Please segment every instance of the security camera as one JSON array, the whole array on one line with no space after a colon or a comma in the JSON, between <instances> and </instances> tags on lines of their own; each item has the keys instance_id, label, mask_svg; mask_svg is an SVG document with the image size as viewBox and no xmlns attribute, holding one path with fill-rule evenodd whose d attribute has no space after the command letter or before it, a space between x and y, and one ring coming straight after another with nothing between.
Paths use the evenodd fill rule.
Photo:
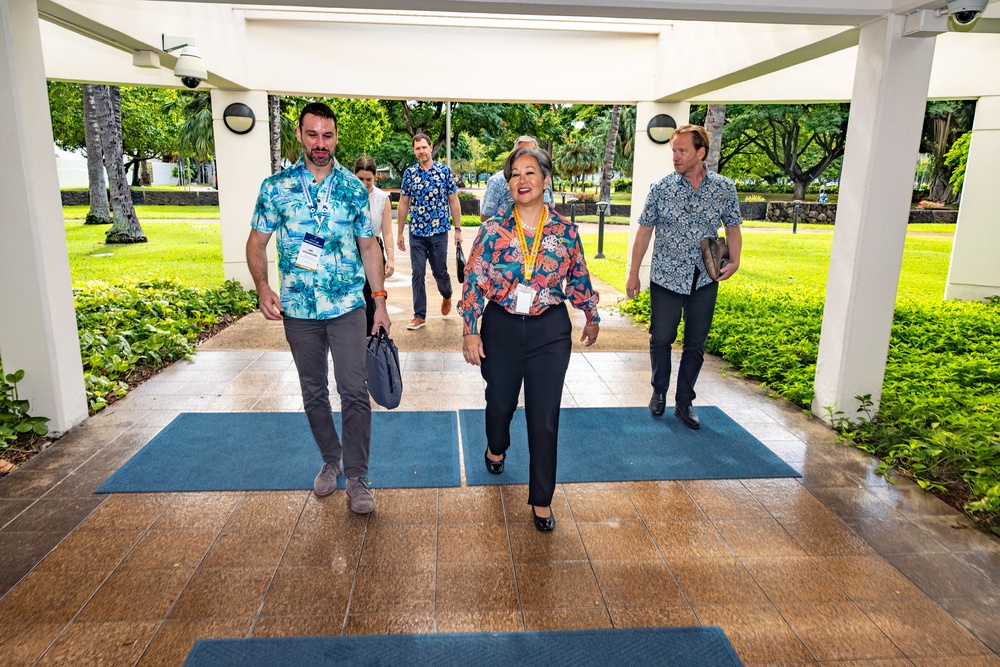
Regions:
<instances>
[{"instance_id":1,"label":"security camera","mask_svg":"<svg viewBox=\"0 0 1000 667\"><path fill-rule=\"evenodd\" d=\"M181 49L180 53L174 68L174 73L186 87L194 89L203 81L207 80L208 74L199 52L194 45L195 39L187 37L173 36L163 34L162 39L163 51L169 52Z\"/></svg>"},{"instance_id":2,"label":"security camera","mask_svg":"<svg viewBox=\"0 0 1000 667\"><path fill-rule=\"evenodd\" d=\"M948 4L947 11L952 21L959 26L969 26L975 22L986 8L989 0L948 0Z\"/></svg>"},{"instance_id":3,"label":"security camera","mask_svg":"<svg viewBox=\"0 0 1000 667\"><path fill-rule=\"evenodd\" d=\"M174 73L186 87L194 89L203 81L207 79L208 74L200 55L198 51L195 47L189 46L184 48L179 57L174 69Z\"/></svg>"}]
</instances>

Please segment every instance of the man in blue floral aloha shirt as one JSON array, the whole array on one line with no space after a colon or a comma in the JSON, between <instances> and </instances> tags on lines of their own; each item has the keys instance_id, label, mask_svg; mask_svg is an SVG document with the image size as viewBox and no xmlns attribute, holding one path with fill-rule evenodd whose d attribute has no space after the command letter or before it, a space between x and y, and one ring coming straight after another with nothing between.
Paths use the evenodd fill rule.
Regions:
<instances>
[{"instance_id":1,"label":"man in blue floral aloha shirt","mask_svg":"<svg viewBox=\"0 0 1000 667\"><path fill-rule=\"evenodd\" d=\"M724 225L731 259L720 270L719 281L729 279L739 267L742 242L740 226L741 218L734 181L707 170L704 163L709 147L709 135L702 126L684 125L676 130L671 139L675 172L664 177L650 187L632 249L630 269L626 284L627 297L634 298L640 291L639 270L655 228L656 234L650 269L650 350L653 393L648 407L655 418L664 413L671 366L671 350L682 314L685 322L683 347L675 397L675 415L689 428L700 429L700 420L691 405L696 396L694 386L702 366L706 341L713 317L719 284L709 277L702 257L701 239L716 237L720 223Z\"/></svg>"},{"instance_id":2,"label":"man in blue floral aloha shirt","mask_svg":"<svg viewBox=\"0 0 1000 667\"><path fill-rule=\"evenodd\" d=\"M442 297L441 314L446 315L451 311L453 290L447 266L448 232L454 222L456 244L461 244L461 208L457 193L457 187L451 171L447 166L433 160L430 139L426 134L418 133L413 137L412 148L418 162L403 173L397 217L398 223L398 249L402 252L407 251L403 228L409 214L410 253L414 316L407 326L409 330L421 329L426 323L426 288L425 284L426 266L429 261L438 290Z\"/></svg>"},{"instance_id":3,"label":"man in blue floral aloha shirt","mask_svg":"<svg viewBox=\"0 0 1000 667\"><path fill-rule=\"evenodd\" d=\"M337 143L337 119L327 104L309 103L300 114L297 135L305 154L296 164L264 180L253 216L246 251L248 266L258 292L260 310L267 320L282 320L300 381L306 415L324 462L313 484L316 496L330 495L336 488L339 475L345 473L347 494L352 512L366 515L375 509L374 495L367 484L371 415L367 384L366 353L366 317L363 290L367 274L376 304L373 332L391 329L385 302L381 251L375 239L368 211L368 192L358 179L333 158ZM327 352L331 352L343 419L343 444L334 425L328 387ZM280 297L268 285L266 247L271 236L276 233Z\"/></svg>"},{"instance_id":4,"label":"man in blue floral aloha shirt","mask_svg":"<svg viewBox=\"0 0 1000 667\"><path fill-rule=\"evenodd\" d=\"M514 202L502 168L490 177L487 182L481 206L481 221L483 222L503 211L509 211ZM514 150L523 147L539 148L536 139L530 136L523 135L515 141ZM547 205L551 205L554 200L551 181L546 186L543 196L543 202Z\"/></svg>"}]
</instances>

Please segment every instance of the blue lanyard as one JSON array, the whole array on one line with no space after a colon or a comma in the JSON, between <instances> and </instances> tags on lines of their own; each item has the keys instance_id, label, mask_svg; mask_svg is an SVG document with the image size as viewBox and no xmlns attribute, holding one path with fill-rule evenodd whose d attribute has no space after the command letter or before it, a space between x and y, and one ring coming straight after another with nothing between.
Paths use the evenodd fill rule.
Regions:
<instances>
[{"instance_id":1,"label":"blue lanyard","mask_svg":"<svg viewBox=\"0 0 1000 667\"><path fill-rule=\"evenodd\" d=\"M321 226L325 224L329 218L330 212L330 208L329 204L332 194L333 187L331 182L327 189L325 201L323 201L322 210L318 212L316 203L313 201L308 184L304 175L300 171L300 178L308 207L313 218L316 223ZM323 184L319 184L317 195L319 195ZM318 214L321 212L323 216L322 219Z\"/></svg>"}]
</instances>

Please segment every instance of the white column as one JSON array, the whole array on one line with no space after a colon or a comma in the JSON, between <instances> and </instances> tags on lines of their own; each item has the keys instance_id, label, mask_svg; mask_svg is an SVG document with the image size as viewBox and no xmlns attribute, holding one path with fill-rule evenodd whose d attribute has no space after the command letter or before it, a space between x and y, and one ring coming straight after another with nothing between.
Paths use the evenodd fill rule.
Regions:
<instances>
[{"instance_id":1,"label":"white column","mask_svg":"<svg viewBox=\"0 0 1000 667\"><path fill-rule=\"evenodd\" d=\"M690 108L689 102L666 103L654 102L638 102L636 113L636 131L632 183L632 201L630 219L629 253L649 189L653 183L669 173L673 172L672 151L669 144L656 144L648 138L646 128L650 119L659 114L669 114L676 122L678 127L688 123ZM648 288L649 266L653 246L650 242L645 258L640 258L640 280L643 289ZM629 257L629 266L638 259Z\"/></svg>"},{"instance_id":2,"label":"white column","mask_svg":"<svg viewBox=\"0 0 1000 667\"><path fill-rule=\"evenodd\" d=\"M254 287L246 262L245 250L252 215L262 181L271 174L267 93L263 91L230 91L214 89L211 94L218 180L224 271L225 279L237 279L247 290ZM226 127L223 121L223 113L228 104L241 102L251 107L256 119L255 127L247 134L235 134ZM272 288L278 288L273 238L268 248L268 275Z\"/></svg>"},{"instance_id":3,"label":"white column","mask_svg":"<svg viewBox=\"0 0 1000 667\"><path fill-rule=\"evenodd\" d=\"M0 107L0 248L0 351L5 375L23 369L26 375L18 387L20 398L29 400L31 415L49 417L50 434L59 435L87 418L88 413L73 298L42 55L37 4L34 0L0 0Z\"/></svg>"},{"instance_id":4,"label":"white column","mask_svg":"<svg viewBox=\"0 0 1000 667\"><path fill-rule=\"evenodd\" d=\"M824 418L829 405L849 419L857 418L858 396L870 395L876 409L880 399L906 231L911 194L934 48L934 38L902 37L904 17L893 15L870 23L861 29L850 115L817 364L813 413Z\"/></svg>"},{"instance_id":5,"label":"white column","mask_svg":"<svg viewBox=\"0 0 1000 667\"><path fill-rule=\"evenodd\" d=\"M997 224L996 176L1000 171L1000 96L982 97L977 104L972 136L945 294L945 298L974 300L1000 294L1000 272L997 268L1000 255L1000 236Z\"/></svg>"}]
</instances>

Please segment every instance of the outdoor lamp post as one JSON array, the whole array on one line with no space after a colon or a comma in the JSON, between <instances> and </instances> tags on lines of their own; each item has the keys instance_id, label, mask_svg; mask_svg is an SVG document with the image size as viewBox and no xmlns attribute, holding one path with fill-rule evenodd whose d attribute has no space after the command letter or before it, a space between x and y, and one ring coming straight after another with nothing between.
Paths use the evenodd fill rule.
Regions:
<instances>
[{"instance_id":1,"label":"outdoor lamp post","mask_svg":"<svg viewBox=\"0 0 1000 667\"><path fill-rule=\"evenodd\" d=\"M598 251L594 258L601 259L605 258L603 251L605 213L611 207L611 201L600 201L596 204L599 211L599 226Z\"/></svg>"},{"instance_id":2,"label":"outdoor lamp post","mask_svg":"<svg viewBox=\"0 0 1000 667\"><path fill-rule=\"evenodd\" d=\"M579 198L573 197L567 200L570 204L571 210L571 222L575 225L575 207Z\"/></svg>"}]
</instances>

